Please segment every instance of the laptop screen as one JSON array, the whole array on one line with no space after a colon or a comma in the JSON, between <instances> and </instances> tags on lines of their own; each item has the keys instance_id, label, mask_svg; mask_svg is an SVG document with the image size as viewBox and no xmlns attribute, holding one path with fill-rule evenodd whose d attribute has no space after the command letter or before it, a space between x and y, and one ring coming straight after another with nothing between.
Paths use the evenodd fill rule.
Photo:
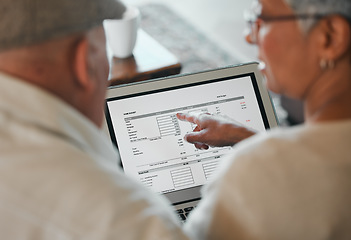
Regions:
<instances>
[{"instance_id":1,"label":"laptop screen","mask_svg":"<svg viewBox=\"0 0 351 240\"><path fill-rule=\"evenodd\" d=\"M107 98L106 104L106 113L109 130L112 140L117 146L119 150L122 164L125 173L158 193L168 194L204 185L212 176L224 155L230 151L232 147L212 148L205 150L198 150L193 145L186 142L183 138L186 133L192 131L195 126L187 122L178 121L175 113L184 113L195 112L224 115L248 127L258 131L263 131L270 127L265 108L255 74L251 72L244 74L215 78L167 87L161 87L148 91L139 91L135 93ZM177 81L177 79L169 79L168 81Z\"/></svg>"}]
</instances>

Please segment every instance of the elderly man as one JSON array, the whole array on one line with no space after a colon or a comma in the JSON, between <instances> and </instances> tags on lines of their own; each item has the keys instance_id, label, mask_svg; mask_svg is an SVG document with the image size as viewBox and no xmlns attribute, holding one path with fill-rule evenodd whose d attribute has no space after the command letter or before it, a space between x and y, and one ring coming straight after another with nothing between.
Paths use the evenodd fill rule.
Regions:
<instances>
[{"instance_id":1,"label":"elderly man","mask_svg":"<svg viewBox=\"0 0 351 240\"><path fill-rule=\"evenodd\" d=\"M105 39L102 22L105 18L121 18L125 8L122 4L113 0L1 0L0 5L0 149L0 239L173 239L186 239L166 201L156 196L124 176L116 165L118 154L100 129L102 124L105 90L107 86L108 66L105 49Z\"/></svg>"}]
</instances>

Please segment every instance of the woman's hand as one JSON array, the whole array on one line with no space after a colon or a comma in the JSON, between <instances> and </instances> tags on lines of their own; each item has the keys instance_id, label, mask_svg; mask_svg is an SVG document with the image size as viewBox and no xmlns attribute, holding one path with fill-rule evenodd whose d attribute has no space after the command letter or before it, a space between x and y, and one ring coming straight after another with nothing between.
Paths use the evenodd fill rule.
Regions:
<instances>
[{"instance_id":1,"label":"woman's hand","mask_svg":"<svg viewBox=\"0 0 351 240\"><path fill-rule=\"evenodd\" d=\"M241 141L257 133L241 125L233 120L220 115L200 114L188 114L178 113L177 116L178 120L187 121L193 123L197 125L193 131L193 132L186 134L184 138L187 141L194 144L196 148L201 149L207 149L210 147L215 147L232 146Z\"/></svg>"}]
</instances>

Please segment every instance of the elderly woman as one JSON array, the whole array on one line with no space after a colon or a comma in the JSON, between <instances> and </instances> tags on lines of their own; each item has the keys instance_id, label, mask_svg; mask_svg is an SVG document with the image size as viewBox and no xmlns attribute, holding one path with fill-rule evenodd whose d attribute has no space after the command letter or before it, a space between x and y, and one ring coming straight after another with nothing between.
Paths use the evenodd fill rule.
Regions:
<instances>
[{"instance_id":1,"label":"elderly woman","mask_svg":"<svg viewBox=\"0 0 351 240\"><path fill-rule=\"evenodd\" d=\"M258 45L261 71L267 78L267 87L274 92L304 101L305 125L282 129L276 129L250 137L235 146L233 152L223 164L211 183L203 189L203 199L198 207L191 215L184 229L196 239L310 239L351 239L351 43L351 0L260 0L254 4L250 15L251 32L246 36L249 43ZM196 131L184 137L198 147L233 145L254 133L223 118L208 115L192 116L185 114L179 114L178 118L196 123Z\"/></svg>"}]
</instances>

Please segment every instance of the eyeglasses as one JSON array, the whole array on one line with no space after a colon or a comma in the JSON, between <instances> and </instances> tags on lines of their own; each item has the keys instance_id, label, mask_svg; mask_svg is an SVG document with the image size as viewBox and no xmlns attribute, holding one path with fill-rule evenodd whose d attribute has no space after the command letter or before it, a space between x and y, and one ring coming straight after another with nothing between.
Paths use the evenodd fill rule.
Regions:
<instances>
[{"instance_id":1,"label":"eyeglasses","mask_svg":"<svg viewBox=\"0 0 351 240\"><path fill-rule=\"evenodd\" d=\"M319 14L300 14L292 15L270 16L264 16L260 14L255 14L252 10L250 11L245 11L244 13L244 17L246 21L248 24L248 28L249 32L248 34L252 43L257 43L258 34L260 27L260 25L264 22L286 21L297 20L316 19L320 19L324 17L325 17L325 15Z\"/></svg>"}]
</instances>

